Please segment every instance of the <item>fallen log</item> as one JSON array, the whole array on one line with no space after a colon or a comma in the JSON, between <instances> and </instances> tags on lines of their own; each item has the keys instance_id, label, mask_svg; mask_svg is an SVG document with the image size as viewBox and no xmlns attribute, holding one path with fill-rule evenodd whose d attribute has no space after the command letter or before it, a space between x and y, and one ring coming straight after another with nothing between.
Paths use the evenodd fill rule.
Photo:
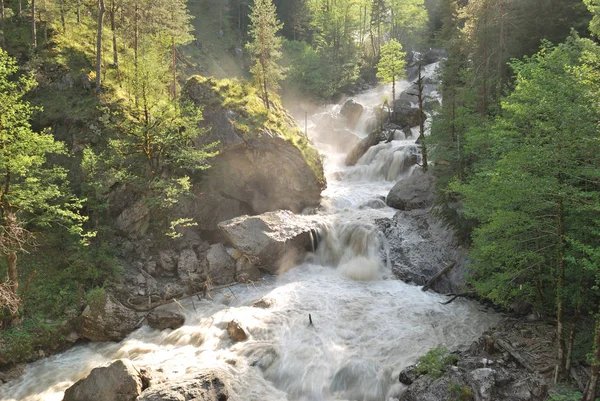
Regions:
<instances>
[{"instance_id":1,"label":"fallen log","mask_svg":"<svg viewBox=\"0 0 600 401\"><path fill-rule=\"evenodd\" d=\"M514 359L531 373L537 373L536 369L533 368L528 362L525 357L524 357L513 347L508 342L504 340L499 338L495 338L495 343L511 355Z\"/></svg>"},{"instance_id":2,"label":"fallen log","mask_svg":"<svg viewBox=\"0 0 600 401\"><path fill-rule=\"evenodd\" d=\"M127 307L136 311L137 312L149 312L161 306L198 296L200 300L200 294L203 297L210 296L211 291L216 291L227 288L231 289L232 286L238 284L227 284L225 285L217 286L204 289L186 296L178 298L172 298L155 302L147 306L138 305L131 303L129 299L126 301Z\"/></svg>"},{"instance_id":3,"label":"fallen log","mask_svg":"<svg viewBox=\"0 0 600 401\"><path fill-rule=\"evenodd\" d=\"M426 291L430 289L430 288L439 278L447 273L451 270L456 266L457 262L456 260L455 260L450 263L443 269L434 276L428 281L426 285L423 286L422 291Z\"/></svg>"}]
</instances>

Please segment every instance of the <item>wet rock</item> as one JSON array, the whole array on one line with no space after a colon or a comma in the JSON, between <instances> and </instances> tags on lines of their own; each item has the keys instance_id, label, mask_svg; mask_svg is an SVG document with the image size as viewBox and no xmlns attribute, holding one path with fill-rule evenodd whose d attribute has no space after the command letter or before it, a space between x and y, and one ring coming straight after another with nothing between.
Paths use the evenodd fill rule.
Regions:
<instances>
[{"instance_id":1,"label":"wet rock","mask_svg":"<svg viewBox=\"0 0 600 401\"><path fill-rule=\"evenodd\" d=\"M177 255L175 251L171 250L162 250L159 254L159 258L160 274L166 276L171 276L171 277L175 275L177 271Z\"/></svg>"},{"instance_id":2,"label":"wet rock","mask_svg":"<svg viewBox=\"0 0 600 401\"><path fill-rule=\"evenodd\" d=\"M392 189L386 198L386 202L388 206L401 210L425 209L433 205L434 199L435 177L430 174L423 173L418 169L414 174L398 182Z\"/></svg>"},{"instance_id":3,"label":"wet rock","mask_svg":"<svg viewBox=\"0 0 600 401\"><path fill-rule=\"evenodd\" d=\"M416 369L416 365L411 365L406 368L400 373L399 378L400 383L407 385L411 384L418 379L421 375L417 373Z\"/></svg>"},{"instance_id":4,"label":"wet rock","mask_svg":"<svg viewBox=\"0 0 600 401\"><path fill-rule=\"evenodd\" d=\"M66 390L63 401L134 401L142 392L143 387L142 383L142 379L138 371L128 359L114 361L107 367L96 368L92 370L88 377L77 382L72 386Z\"/></svg>"},{"instance_id":5,"label":"wet rock","mask_svg":"<svg viewBox=\"0 0 600 401\"><path fill-rule=\"evenodd\" d=\"M149 313L147 317L148 325L153 329L162 331L163 330L170 329L174 330L179 328L183 325L185 321L185 317L180 314L172 312L161 310L155 309Z\"/></svg>"},{"instance_id":6,"label":"wet rock","mask_svg":"<svg viewBox=\"0 0 600 401\"><path fill-rule=\"evenodd\" d=\"M246 341L248 337L247 334L238 321L234 320L233 320L228 323L228 324L227 328L230 339L236 342L239 342Z\"/></svg>"},{"instance_id":7,"label":"wet rock","mask_svg":"<svg viewBox=\"0 0 600 401\"><path fill-rule=\"evenodd\" d=\"M402 401L454 401L463 399L470 400L468 396L471 392L461 374L451 369L447 373L439 379L435 380L429 376L422 376L412 383L402 395L399 400ZM467 395L464 399L460 397L461 393Z\"/></svg>"},{"instance_id":8,"label":"wet rock","mask_svg":"<svg viewBox=\"0 0 600 401\"><path fill-rule=\"evenodd\" d=\"M177 380L176 382L168 382L153 386L143 392L137 401L227 401L229 398L226 386L222 380L214 373L203 373L192 379Z\"/></svg>"},{"instance_id":9,"label":"wet rock","mask_svg":"<svg viewBox=\"0 0 600 401\"><path fill-rule=\"evenodd\" d=\"M437 110L441 105L441 104L439 100L435 98L428 98L428 99L424 101L423 106L424 110L430 112Z\"/></svg>"},{"instance_id":10,"label":"wet rock","mask_svg":"<svg viewBox=\"0 0 600 401\"><path fill-rule=\"evenodd\" d=\"M117 300L112 295L108 294L101 300L87 306L81 316L81 333L82 337L98 342L113 341L120 341L137 328L139 321L138 315L133 311L125 307Z\"/></svg>"},{"instance_id":11,"label":"wet rock","mask_svg":"<svg viewBox=\"0 0 600 401\"><path fill-rule=\"evenodd\" d=\"M426 210L418 210L399 212L391 219L381 219L377 221L378 226L388 241L390 251L381 256L389 258L389 262L396 277L406 282L424 286L433 277L453 261L459 261L454 268L434 282L431 289L444 294L464 292L465 276L468 269L464 251L459 245L454 233L450 230L440 221Z\"/></svg>"},{"instance_id":12,"label":"wet rock","mask_svg":"<svg viewBox=\"0 0 600 401\"><path fill-rule=\"evenodd\" d=\"M219 227L230 244L252 260L256 266L275 274L281 270L292 266L312 247L311 230L316 223L302 216L296 215L289 211L284 211L271 212L256 216L243 216L220 223Z\"/></svg>"},{"instance_id":13,"label":"wet rock","mask_svg":"<svg viewBox=\"0 0 600 401\"><path fill-rule=\"evenodd\" d=\"M467 378L469 384L474 391L474 397L476 401L492 401L493 392L495 385L495 371L490 368L480 368L468 373Z\"/></svg>"},{"instance_id":14,"label":"wet rock","mask_svg":"<svg viewBox=\"0 0 600 401\"><path fill-rule=\"evenodd\" d=\"M383 133L379 131L373 131L365 138L360 141L352 150L347 156L344 163L348 166L354 166L363 155L367 152L369 148L378 144L382 141L387 139Z\"/></svg>"},{"instance_id":15,"label":"wet rock","mask_svg":"<svg viewBox=\"0 0 600 401\"><path fill-rule=\"evenodd\" d=\"M347 121L350 128L355 128L356 124L362 115L364 111L364 107L360 104L355 102L355 101L351 99L346 101L340 110L340 114L345 117Z\"/></svg>"},{"instance_id":16,"label":"wet rock","mask_svg":"<svg viewBox=\"0 0 600 401\"><path fill-rule=\"evenodd\" d=\"M236 262L229 254L223 244L214 244L209 249L206 258L207 265L206 274L215 285L222 285L231 283L235 280L236 266Z\"/></svg>"},{"instance_id":17,"label":"wet rock","mask_svg":"<svg viewBox=\"0 0 600 401\"><path fill-rule=\"evenodd\" d=\"M547 398L553 370L547 368L554 366L555 350L554 327L541 322L531 323L509 318L498 327L484 334L466 351L459 353L461 359L456 366L450 367L442 377L436 380L426 376L419 377L410 384L400 400L405 401L454 400L492 401L542 401ZM512 355L516 351L519 355L518 361ZM496 347L490 347L489 343L495 343ZM518 351L514 347L520 344Z\"/></svg>"},{"instance_id":18,"label":"wet rock","mask_svg":"<svg viewBox=\"0 0 600 401\"><path fill-rule=\"evenodd\" d=\"M200 277L198 273L199 266L199 262L196 254L192 248L188 248L183 250L180 254L178 258L177 267L177 273L179 278L183 280L198 280Z\"/></svg>"},{"instance_id":19,"label":"wet rock","mask_svg":"<svg viewBox=\"0 0 600 401\"><path fill-rule=\"evenodd\" d=\"M0 370L0 385L3 383L7 383L10 381L15 380L22 376L24 372L26 366L27 365L23 363L13 364L7 366L3 366L8 363L7 361L2 358L2 355L0 355L0 366L2 366L2 372Z\"/></svg>"},{"instance_id":20,"label":"wet rock","mask_svg":"<svg viewBox=\"0 0 600 401\"><path fill-rule=\"evenodd\" d=\"M271 298L262 298L252 304L253 307L264 309L267 309L275 305L275 300Z\"/></svg>"},{"instance_id":21,"label":"wet rock","mask_svg":"<svg viewBox=\"0 0 600 401\"><path fill-rule=\"evenodd\" d=\"M409 107L401 107L396 109L396 112L392 122L398 125L412 127L419 126L421 123L426 121L427 117L424 113L417 108Z\"/></svg>"}]
</instances>

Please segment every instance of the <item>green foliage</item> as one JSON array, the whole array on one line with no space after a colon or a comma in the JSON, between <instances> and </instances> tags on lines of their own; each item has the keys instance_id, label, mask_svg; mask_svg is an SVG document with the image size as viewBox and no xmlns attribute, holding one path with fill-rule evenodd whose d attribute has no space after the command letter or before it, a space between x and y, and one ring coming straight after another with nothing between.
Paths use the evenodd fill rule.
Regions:
<instances>
[{"instance_id":1,"label":"green foliage","mask_svg":"<svg viewBox=\"0 0 600 401\"><path fill-rule=\"evenodd\" d=\"M104 300L106 297L106 291L104 288L100 287L95 287L87 292L85 295L85 303L91 307L99 306Z\"/></svg>"},{"instance_id":2,"label":"green foliage","mask_svg":"<svg viewBox=\"0 0 600 401\"><path fill-rule=\"evenodd\" d=\"M9 363L19 363L38 359L38 355L34 355L40 350L49 349L55 349L58 345L59 338L58 337L61 333L61 327L60 322L54 322L48 323L46 320L39 317L26 318L21 325L8 329L3 331L0 341L0 353L7 359Z\"/></svg>"},{"instance_id":3,"label":"green foliage","mask_svg":"<svg viewBox=\"0 0 600 401\"><path fill-rule=\"evenodd\" d=\"M452 398L453 396L453 401L471 401L473 398L473 394L469 387L465 385L457 384L459 383L452 383L449 388Z\"/></svg>"},{"instance_id":4,"label":"green foliage","mask_svg":"<svg viewBox=\"0 0 600 401\"><path fill-rule=\"evenodd\" d=\"M559 393L551 394L549 399L551 400L549 401L581 401L584 395L579 392L580 391L575 391L567 389L562 389Z\"/></svg>"},{"instance_id":5,"label":"green foliage","mask_svg":"<svg viewBox=\"0 0 600 401\"><path fill-rule=\"evenodd\" d=\"M596 92L590 89L597 85L599 76L594 67L600 54L599 47L587 40L572 37L568 42L555 48L546 48L533 58L512 64L518 74L516 89L503 104L503 113L487 131L471 130L466 146L475 149L485 142L491 152L478 166L476 175L465 185L458 184L453 187L465 197L465 214L482 224L474 231L472 256L476 262L472 282L480 294L502 304L510 303L516 298L540 305L546 304L552 297L550 293L556 270L545 268L567 261L567 282L575 283L581 273L585 282L596 275L597 265L585 269L585 264L576 260L582 256L581 251L564 243L565 237L572 243L594 244L598 237L590 223L597 221L600 211L597 189L600 184L600 144L596 141L599 111L595 106ZM581 288L576 285L563 290L572 294L570 298L575 303Z\"/></svg>"},{"instance_id":6,"label":"green foliage","mask_svg":"<svg viewBox=\"0 0 600 401\"><path fill-rule=\"evenodd\" d=\"M267 108L270 109L269 91L277 91L281 80L285 77L285 69L278 64L282 56L281 50L282 39L276 35L280 30L282 26L277 18L275 6L271 0L255 0L250 17L251 25L249 31L249 35L252 41L247 44L247 48L251 55L252 65L250 71L254 77L255 83Z\"/></svg>"},{"instance_id":7,"label":"green foliage","mask_svg":"<svg viewBox=\"0 0 600 401\"><path fill-rule=\"evenodd\" d=\"M402 51L402 45L397 40L393 39L381 48L381 57L379 62L377 65L377 77L385 83L390 83L395 81L404 76L404 70L406 66L406 62L405 59L406 53Z\"/></svg>"},{"instance_id":8,"label":"green foliage","mask_svg":"<svg viewBox=\"0 0 600 401\"><path fill-rule=\"evenodd\" d=\"M417 373L424 375L428 375L435 379L441 377L446 371L447 367L456 363L459 359L457 355L449 353L448 349L442 346L441 346L430 349L424 356L422 356L418 361L416 369Z\"/></svg>"}]
</instances>

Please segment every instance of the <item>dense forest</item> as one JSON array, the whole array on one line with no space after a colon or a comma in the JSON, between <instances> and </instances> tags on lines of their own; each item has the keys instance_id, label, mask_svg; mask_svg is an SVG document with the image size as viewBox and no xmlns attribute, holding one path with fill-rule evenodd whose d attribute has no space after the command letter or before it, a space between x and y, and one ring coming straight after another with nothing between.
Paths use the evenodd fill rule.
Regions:
<instances>
[{"instance_id":1,"label":"dense forest","mask_svg":"<svg viewBox=\"0 0 600 401\"><path fill-rule=\"evenodd\" d=\"M223 138L211 136L212 116L220 106L236 111L236 129L249 142L253 132L277 132L306 163L306 175L317 193L325 186L320 155L283 106L332 103L380 83L392 83L392 108L396 108L396 82L405 76L406 63L431 48L444 49L446 56L437 73L443 104L434 112L430 135L422 136L424 168L437 178L435 214L454 230L469 253L468 295L515 312L555 319L557 363L554 374L555 383L568 383L573 365L588 365L592 372L584 394L570 392L570 399L595 400L600 372L600 39L600 3L595 0L6 0L0 2L0 365L34 359L39 349L65 349L66 324L108 292L117 292L134 263L127 255L139 242L123 240L129 231L144 232L158 248L189 242L191 229L213 244L217 220L207 223L190 204L201 198L215 220L238 195L235 189L216 189L229 173ZM242 214L258 214L276 208L304 209L311 201L290 205L269 199L260 204L240 200ZM121 224L127 202L153 218Z\"/></svg>"}]
</instances>

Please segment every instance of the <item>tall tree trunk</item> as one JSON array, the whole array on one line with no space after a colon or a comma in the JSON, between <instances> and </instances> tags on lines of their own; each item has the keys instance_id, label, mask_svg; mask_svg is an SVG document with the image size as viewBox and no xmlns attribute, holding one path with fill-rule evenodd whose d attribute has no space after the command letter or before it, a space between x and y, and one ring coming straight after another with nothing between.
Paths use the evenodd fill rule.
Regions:
<instances>
[{"instance_id":1,"label":"tall tree trunk","mask_svg":"<svg viewBox=\"0 0 600 401\"><path fill-rule=\"evenodd\" d=\"M598 386L600 377L600 312L599 312L596 319L594 350L592 366L591 376L585 393L582 401L594 401L596 398L596 390Z\"/></svg>"},{"instance_id":2,"label":"tall tree trunk","mask_svg":"<svg viewBox=\"0 0 600 401\"><path fill-rule=\"evenodd\" d=\"M44 43L45 45L48 41L48 18L46 0L42 0L42 9L44 13L44 17L42 19L42 12L38 12L38 16L40 24L44 23L43 24L44 29L43 33ZM45 19L45 21L42 20Z\"/></svg>"},{"instance_id":3,"label":"tall tree trunk","mask_svg":"<svg viewBox=\"0 0 600 401\"><path fill-rule=\"evenodd\" d=\"M0 45L2 45L2 47L6 47L5 30L5 13L4 0L0 0L0 36L1 34L0 39L1 40Z\"/></svg>"},{"instance_id":4,"label":"tall tree trunk","mask_svg":"<svg viewBox=\"0 0 600 401\"><path fill-rule=\"evenodd\" d=\"M66 24L65 17L64 0L60 0L59 3L59 8L61 20L61 24L63 29L63 33L66 33Z\"/></svg>"},{"instance_id":5,"label":"tall tree trunk","mask_svg":"<svg viewBox=\"0 0 600 401\"><path fill-rule=\"evenodd\" d=\"M177 100L177 78L176 65L175 38L173 34L171 38L172 62L172 73L173 79L172 88L173 100Z\"/></svg>"},{"instance_id":6,"label":"tall tree trunk","mask_svg":"<svg viewBox=\"0 0 600 401\"><path fill-rule=\"evenodd\" d=\"M79 25L81 22L81 0L77 0L76 4L76 8L77 24Z\"/></svg>"},{"instance_id":7,"label":"tall tree trunk","mask_svg":"<svg viewBox=\"0 0 600 401\"><path fill-rule=\"evenodd\" d=\"M36 21L35 16L36 18L35 11L35 0L31 0L31 9L32 29L32 45L34 49L37 48L37 38Z\"/></svg>"},{"instance_id":8,"label":"tall tree trunk","mask_svg":"<svg viewBox=\"0 0 600 401\"><path fill-rule=\"evenodd\" d=\"M16 252L11 252L5 256L5 260L7 265L8 273L8 280L10 283L10 287L13 293L16 295L18 294L18 290L19 284L17 264L18 258Z\"/></svg>"},{"instance_id":9,"label":"tall tree trunk","mask_svg":"<svg viewBox=\"0 0 600 401\"><path fill-rule=\"evenodd\" d=\"M423 172L427 173L428 169L428 159L426 143L424 126L425 122L423 118L421 118L423 111L423 95L424 87L422 73L422 67L419 63L419 72L417 84L418 86L418 103L419 107L420 131L421 149L422 153L422 158Z\"/></svg>"},{"instance_id":10,"label":"tall tree trunk","mask_svg":"<svg viewBox=\"0 0 600 401\"><path fill-rule=\"evenodd\" d=\"M576 307L576 311L572 318L570 323L568 340L567 345L567 354L566 358L565 371L568 376L571 369L573 357L573 353L576 333L578 324L581 316L582 305L581 296L582 298L581 289L583 288L584 270L582 267L580 271L577 288L578 288Z\"/></svg>"},{"instance_id":11,"label":"tall tree trunk","mask_svg":"<svg viewBox=\"0 0 600 401\"><path fill-rule=\"evenodd\" d=\"M111 0L110 14L111 26L112 39L113 55L113 66L116 71L117 75L117 80L120 84L121 79L120 78L119 62L118 53L117 41L116 30L116 24L115 20L116 8L115 0Z\"/></svg>"},{"instance_id":12,"label":"tall tree trunk","mask_svg":"<svg viewBox=\"0 0 600 401\"><path fill-rule=\"evenodd\" d=\"M96 66L96 91L99 92L101 91L101 83L102 51L102 43L103 23L104 15L105 11L104 0L98 0L98 12L99 10L98 19L97 33Z\"/></svg>"},{"instance_id":13,"label":"tall tree trunk","mask_svg":"<svg viewBox=\"0 0 600 401\"><path fill-rule=\"evenodd\" d=\"M18 0L18 16L21 17L22 13L22 0Z\"/></svg>"},{"instance_id":14,"label":"tall tree trunk","mask_svg":"<svg viewBox=\"0 0 600 401\"><path fill-rule=\"evenodd\" d=\"M554 378L556 384L564 378L564 368L566 364L566 357L564 333L565 311L565 305L563 292L566 277L564 255L564 226L563 217L564 211L563 200L559 199L557 210L557 235L558 239L557 248L557 267L556 290L557 318L557 346L558 350L557 361Z\"/></svg>"}]
</instances>

